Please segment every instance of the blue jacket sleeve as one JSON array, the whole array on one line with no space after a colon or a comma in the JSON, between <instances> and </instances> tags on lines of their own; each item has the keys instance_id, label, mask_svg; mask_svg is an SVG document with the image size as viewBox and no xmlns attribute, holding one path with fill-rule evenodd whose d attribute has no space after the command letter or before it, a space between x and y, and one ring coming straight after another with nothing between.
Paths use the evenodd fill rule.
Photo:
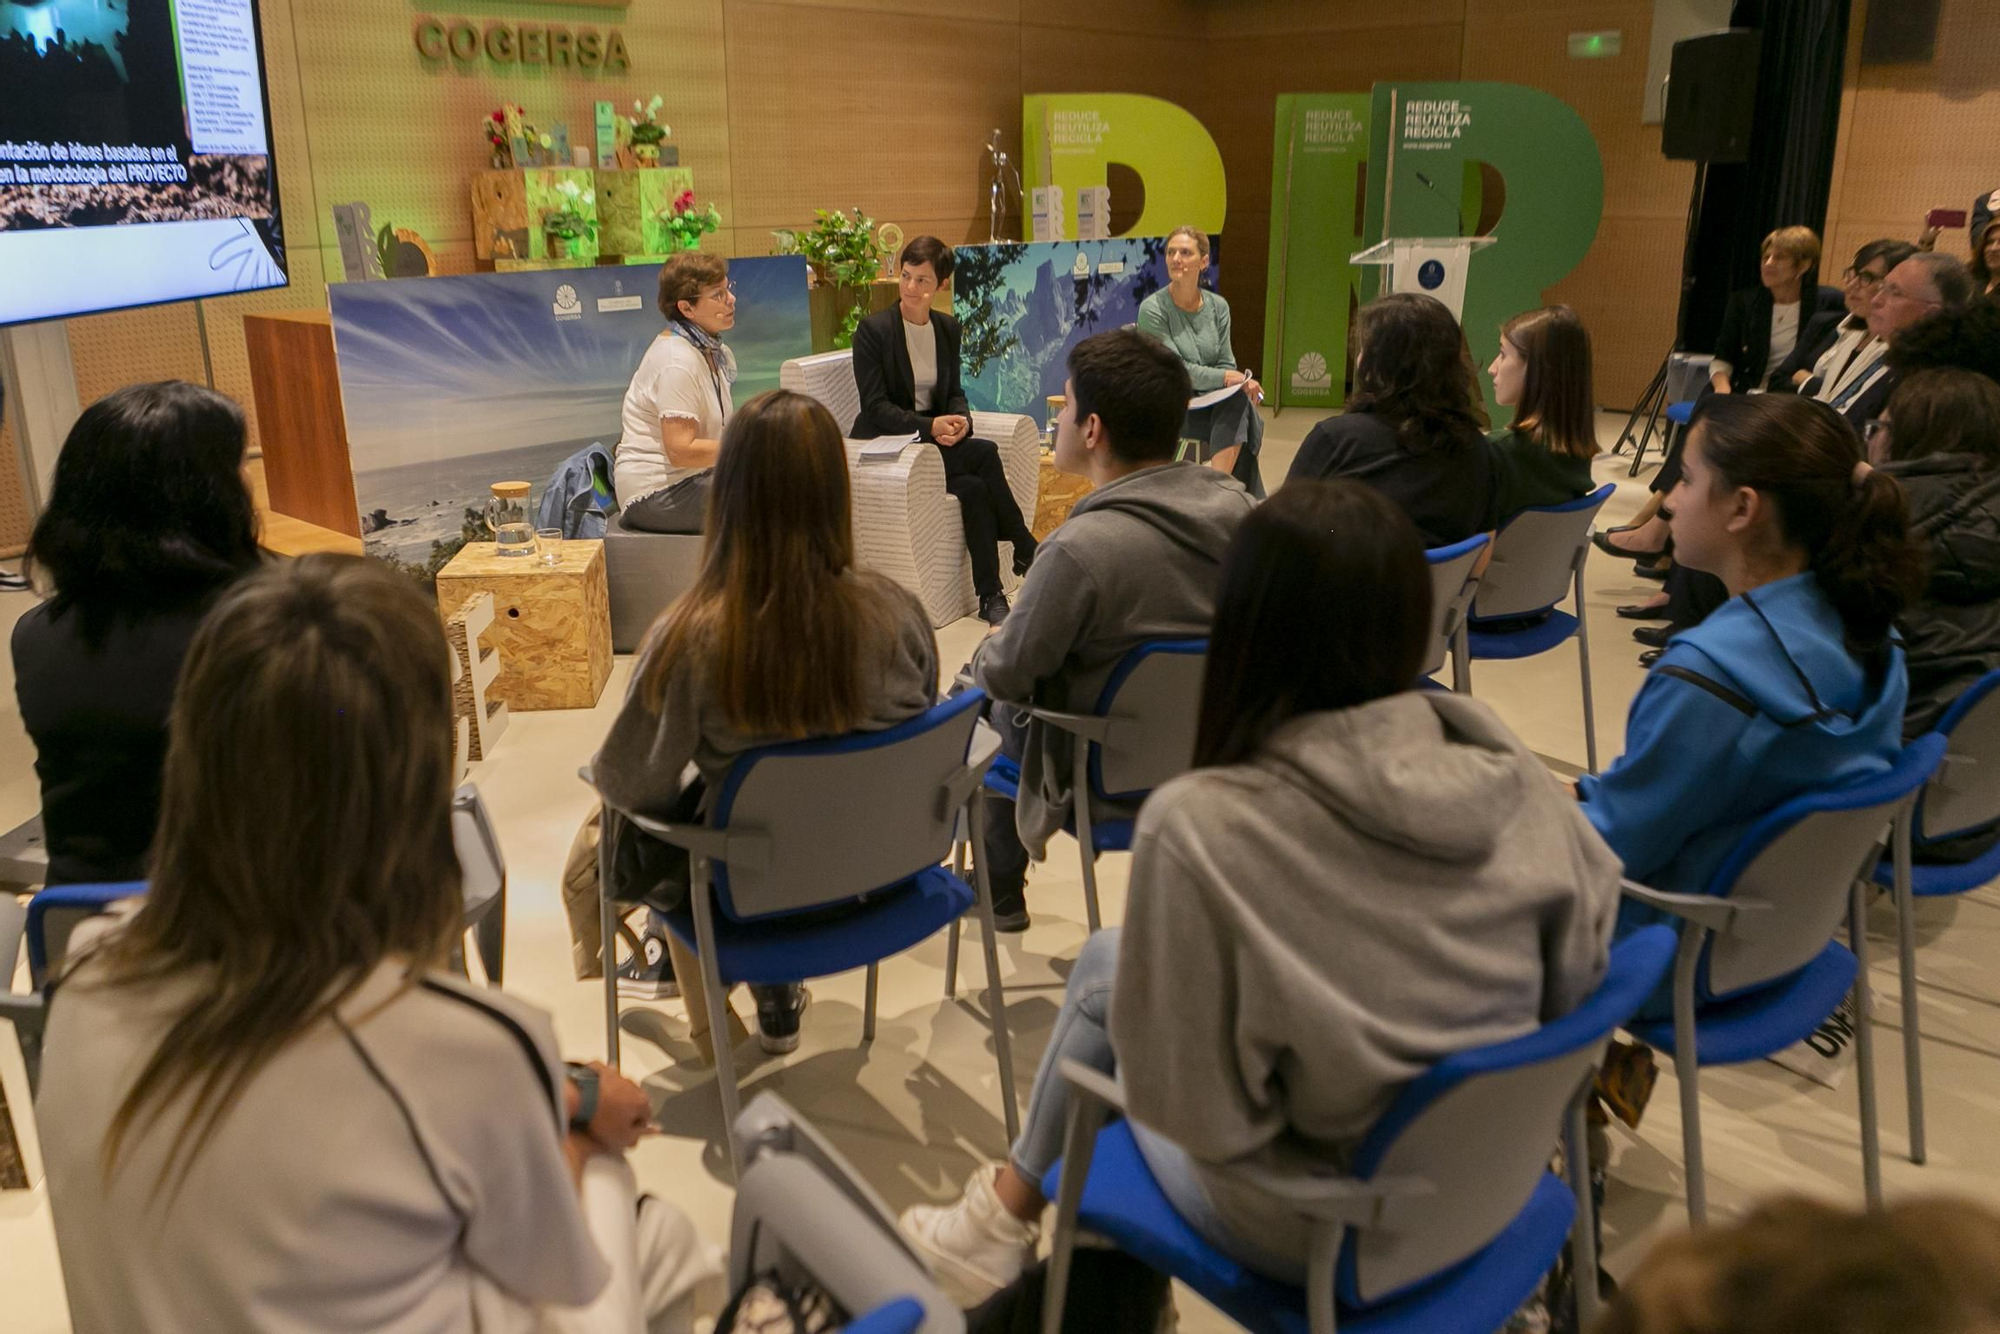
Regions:
<instances>
[{"instance_id":1,"label":"blue jacket sleeve","mask_svg":"<svg viewBox=\"0 0 2000 1334\"><path fill-rule=\"evenodd\" d=\"M1741 809L1742 764L1737 749L1751 718L1701 687L1654 670L1635 697L1628 718L1626 752L1601 775L1581 777L1578 785L1585 815L1625 865L1625 876L1644 883L1674 858L1693 836L1733 819ZM1690 890L1692 886L1654 886Z\"/></svg>"}]
</instances>

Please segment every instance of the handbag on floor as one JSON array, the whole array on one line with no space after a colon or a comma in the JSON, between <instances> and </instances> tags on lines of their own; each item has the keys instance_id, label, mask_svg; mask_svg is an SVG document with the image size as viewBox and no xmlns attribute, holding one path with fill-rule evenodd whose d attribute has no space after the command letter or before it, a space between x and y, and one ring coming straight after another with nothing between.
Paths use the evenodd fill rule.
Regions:
<instances>
[{"instance_id":1,"label":"handbag on floor","mask_svg":"<svg viewBox=\"0 0 2000 1334\"><path fill-rule=\"evenodd\" d=\"M649 835L621 813L606 807L603 812L601 835L609 851L610 883L607 887L608 896L619 903L644 904L661 912L674 912L686 907L691 889L691 865L688 852ZM696 777L684 787L667 812L657 818L666 823L701 824L706 782Z\"/></svg>"}]
</instances>

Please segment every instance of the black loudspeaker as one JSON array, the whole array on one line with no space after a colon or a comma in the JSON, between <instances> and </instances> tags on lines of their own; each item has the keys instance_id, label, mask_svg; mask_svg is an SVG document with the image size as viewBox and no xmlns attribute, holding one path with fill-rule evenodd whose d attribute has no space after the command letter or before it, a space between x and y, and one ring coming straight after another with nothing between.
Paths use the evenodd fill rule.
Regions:
<instances>
[{"instance_id":1,"label":"black loudspeaker","mask_svg":"<svg viewBox=\"0 0 2000 1334\"><path fill-rule=\"evenodd\" d=\"M1747 160L1755 104L1761 35L1755 30L1730 29L1684 39L1674 44L1663 123L1662 146L1666 158L1714 163L1740 163Z\"/></svg>"}]
</instances>

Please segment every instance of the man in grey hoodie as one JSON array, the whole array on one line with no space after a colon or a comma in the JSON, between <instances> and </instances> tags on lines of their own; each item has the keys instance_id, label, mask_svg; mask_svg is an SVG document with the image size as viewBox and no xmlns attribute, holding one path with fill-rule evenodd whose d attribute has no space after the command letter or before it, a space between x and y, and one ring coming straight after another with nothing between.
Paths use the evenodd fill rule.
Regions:
<instances>
[{"instance_id":1,"label":"man in grey hoodie","mask_svg":"<svg viewBox=\"0 0 2000 1334\"><path fill-rule=\"evenodd\" d=\"M1058 710L1092 712L1119 658L1147 639L1208 635L1221 563L1232 533L1254 503L1241 483L1215 470L1173 460L1192 387L1184 364L1164 345L1130 328L1085 338L1069 353L1065 408L1058 420L1054 462L1058 471L1087 477L1096 487L1041 545L1008 618L981 646L970 663L971 676L997 702L1031 703ZM989 793L984 848L998 930L1021 931L1029 924L1023 891L1029 856L1039 860L1068 815L1073 761L1069 735L996 702L993 715L1006 754L1021 766L1018 804Z\"/></svg>"}]
</instances>

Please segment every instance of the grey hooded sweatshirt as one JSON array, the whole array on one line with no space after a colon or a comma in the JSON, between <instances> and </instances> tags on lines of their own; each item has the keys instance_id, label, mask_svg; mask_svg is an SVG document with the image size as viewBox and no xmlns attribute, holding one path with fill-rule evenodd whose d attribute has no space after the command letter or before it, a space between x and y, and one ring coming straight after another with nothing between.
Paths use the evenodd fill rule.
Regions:
<instances>
[{"instance_id":1,"label":"grey hooded sweatshirt","mask_svg":"<svg viewBox=\"0 0 2000 1334\"><path fill-rule=\"evenodd\" d=\"M1516 1037L1574 1008L1601 980L1618 905L1620 862L1537 758L1480 702L1461 695L1414 690L1350 709L1301 715L1278 729L1248 763L1193 771L1157 789L1140 814L1109 1029L1131 1116L1184 1148L1225 1225L1264 1252L1305 1262L1306 1234L1287 1210L1233 1182L1227 1169L1246 1162L1289 1173L1342 1171L1359 1139L1405 1085L1447 1054Z\"/></svg>"},{"instance_id":2,"label":"grey hooded sweatshirt","mask_svg":"<svg viewBox=\"0 0 2000 1334\"><path fill-rule=\"evenodd\" d=\"M1120 657L1144 640L1166 637L1206 637L1210 631L1222 558L1233 533L1254 503L1242 485L1226 475L1194 463L1170 463L1138 470L1091 492L1041 545L1006 622L976 651L970 667L976 683L995 700L1036 704L1056 710L1091 712ZM1038 860L1068 813L1073 759L1068 733L1031 723L1026 731L1016 826L1025 848Z\"/></svg>"}]
</instances>

